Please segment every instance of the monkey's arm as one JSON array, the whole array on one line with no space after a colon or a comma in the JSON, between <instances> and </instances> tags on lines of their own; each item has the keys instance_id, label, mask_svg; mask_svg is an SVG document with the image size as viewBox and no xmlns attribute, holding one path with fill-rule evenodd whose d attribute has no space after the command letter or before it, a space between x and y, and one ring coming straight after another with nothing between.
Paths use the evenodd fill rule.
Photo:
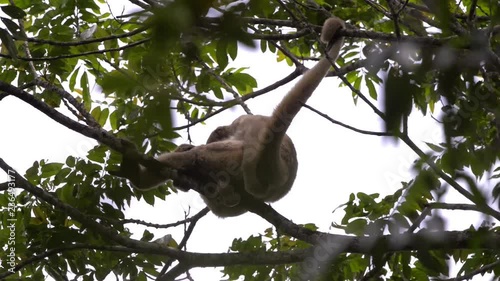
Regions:
<instances>
[{"instance_id":1,"label":"monkey's arm","mask_svg":"<svg viewBox=\"0 0 500 281\"><path fill-rule=\"evenodd\" d=\"M320 60L316 65L306 72L280 103L271 116L271 122L270 127L275 136L275 141L271 142L270 145L276 145L281 139L290 125L293 119L302 107L302 104L306 103L309 98L327 73L331 66L329 58L335 61L338 56L343 43L343 38L336 36L337 31L345 28L345 23L339 18L333 17L326 20L322 28L321 39L324 43L329 43L333 40L331 48L328 52L328 57L323 57Z\"/></svg>"},{"instance_id":2,"label":"monkey's arm","mask_svg":"<svg viewBox=\"0 0 500 281\"><path fill-rule=\"evenodd\" d=\"M210 135L206 142L207 144L223 140L227 140L228 139L233 135L234 135L234 130L232 130L231 126L219 126L221 127L217 127Z\"/></svg>"},{"instance_id":3,"label":"monkey's arm","mask_svg":"<svg viewBox=\"0 0 500 281\"><path fill-rule=\"evenodd\" d=\"M312 94L331 67L328 57L323 57L314 67L307 71L297 83L283 99L273 113L259 129L262 136L256 143L249 143L248 147L253 149L257 155L253 157L245 157L244 169L245 185L246 190L256 197L270 201L277 200L286 194L291 187L295 178L297 166L295 150L291 141L285 134L293 119ZM332 47L326 55L334 61L338 56L343 42L342 38L337 35L337 31L345 27L344 23L341 19L333 17L325 21L320 39L325 43L331 43Z\"/></svg>"}]
</instances>

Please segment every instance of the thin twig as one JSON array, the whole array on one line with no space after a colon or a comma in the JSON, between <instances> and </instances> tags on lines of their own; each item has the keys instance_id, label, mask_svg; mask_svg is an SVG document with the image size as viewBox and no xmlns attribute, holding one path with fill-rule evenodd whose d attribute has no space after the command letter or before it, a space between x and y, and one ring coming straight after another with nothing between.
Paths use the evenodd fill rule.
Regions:
<instances>
[{"instance_id":1,"label":"thin twig","mask_svg":"<svg viewBox=\"0 0 500 281\"><path fill-rule=\"evenodd\" d=\"M326 114L325 114L314 108L306 104L302 104L302 106L312 111L326 119L332 123L339 125L343 127L361 134L377 136L393 136L393 134L386 132L377 132L364 130L356 128L341 122L333 119Z\"/></svg>"},{"instance_id":2,"label":"thin twig","mask_svg":"<svg viewBox=\"0 0 500 281\"><path fill-rule=\"evenodd\" d=\"M186 248L186 244L194 229L194 228L199 220L206 215L210 211L208 207L206 207L192 217L190 219L190 223L184 234L184 236L180 243L179 243L177 248L180 250ZM164 275L175 260L173 259L169 259L165 264L159 274L159 276L160 276Z\"/></svg>"},{"instance_id":3,"label":"thin twig","mask_svg":"<svg viewBox=\"0 0 500 281\"><path fill-rule=\"evenodd\" d=\"M33 58L23 57L17 57L17 59L25 61L49 61L65 59L70 58L81 57L94 54L103 54L107 52L121 51L130 48L137 46L149 41L151 38L147 38L119 47L92 51L84 52L76 54L66 54L57 56L37 57ZM9 59L13 59L10 55L0 54L0 58L1 57Z\"/></svg>"},{"instance_id":4,"label":"thin twig","mask_svg":"<svg viewBox=\"0 0 500 281\"><path fill-rule=\"evenodd\" d=\"M242 97L242 100L245 101L251 98L254 98L261 95L271 91L286 84L291 81L297 77L301 74L299 70L295 68L294 72L293 72L284 78L262 89L246 95ZM193 126L208 119L213 116L218 114L230 108L238 102L235 99L227 102L226 106L219 109L206 115L200 119L194 120L190 124L176 127L173 128L173 130L180 130L188 128Z\"/></svg>"},{"instance_id":5,"label":"thin twig","mask_svg":"<svg viewBox=\"0 0 500 281\"><path fill-rule=\"evenodd\" d=\"M492 216L498 220L500 220L500 212L493 209L489 206L484 204L479 204L474 196L464 188L457 182L439 168L432 159L426 154L406 135L400 135L400 139L410 147L421 159L425 161L434 172L447 183L457 191L472 202L477 204L481 211L487 214Z\"/></svg>"},{"instance_id":6,"label":"thin twig","mask_svg":"<svg viewBox=\"0 0 500 281\"><path fill-rule=\"evenodd\" d=\"M458 276L454 278L446 279L440 281L456 281L469 280L473 278L475 276L480 274L482 275L485 273L494 269L498 266L500 265L500 260L496 260L498 261L493 262L482 267L478 269L474 270L469 273L462 276Z\"/></svg>"},{"instance_id":7,"label":"thin twig","mask_svg":"<svg viewBox=\"0 0 500 281\"><path fill-rule=\"evenodd\" d=\"M399 19L399 13L403 8L400 9L399 12L396 12L396 11L392 1L387 0L387 3L391 12L391 17L393 21L396 37L397 37L399 41L401 37L401 33L400 28L398 23Z\"/></svg>"},{"instance_id":8,"label":"thin twig","mask_svg":"<svg viewBox=\"0 0 500 281\"><path fill-rule=\"evenodd\" d=\"M27 35L24 26L24 20L22 19L18 19L19 26L20 32L23 37L27 37ZM22 45L27 58L31 58L32 56L27 42L23 42L23 44ZM32 74L35 79L39 76L33 63L34 62L28 62L29 67ZM14 2L13 0L9 0L10 4L17 7Z\"/></svg>"},{"instance_id":9,"label":"thin twig","mask_svg":"<svg viewBox=\"0 0 500 281\"><path fill-rule=\"evenodd\" d=\"M38 78L35 80L35 84L44 88L48 90L53 91L59 95L63 100L67 100L73 107L77 109L77 110L80 115L74 113L76 117L83 119L89 126L96 127L100 127L99 123L95 120L93 116L87 111L82 103L81 103L69 93L64 90L64 89L57 87L49 82Z\"/></svg>"},{"instance_id":10,"label":"thin twig","mask_svg":"<svg viewBox=\"0 0 500 281\"><path fill-rule=\"evenodd\" d=\"M236 104L239 104L244 110L247 114L252 114L251 111L245 103L240 94L239 94L219 75L208 66L205 62L200 59L199 62L205 70L215 78L222 85L225 90L232 94Z\"/></svg>"},{"instance_id":11,"label":"thin twig","mask_svg":"<svg viewBox=\"0 0 500 281\"><path fill-rule=\"evenodd\" d=\"M136 29L132 31L121 34L104 37L88 39L76 41L58 41L43 39L33 38L29 37L25 38L14 38L15 40L20 41L24 41L32 43L41 44L45 44L55 46L77 46L95 43L101 43L105 41L129 37L140 33L148 29L147 25Z\"/></svg>"},{"instance_id":12,"label":"thin twig","mask_svg":"<svg viewBox=\"0 0 500 281\"><path fill-rule=\"evenodd\" d=\"M475 12L476 10L477 4L477 0L472 0L470 4L470 10L467 18L469 22L473 22L475 18L476 14Z\"/></svg>"}]
</instances>

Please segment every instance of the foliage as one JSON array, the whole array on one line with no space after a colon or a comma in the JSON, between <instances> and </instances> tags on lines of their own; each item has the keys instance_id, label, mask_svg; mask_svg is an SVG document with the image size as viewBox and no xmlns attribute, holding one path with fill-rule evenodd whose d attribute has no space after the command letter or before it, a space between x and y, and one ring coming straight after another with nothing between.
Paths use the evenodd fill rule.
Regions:
<instances>
[{"instance_id":1,"label":"foliage","mask_svg":"<svg viewBox=\"0 0 500 281\"><path fill-rule=\"evenodd\" d=\"M498 235L499 229L485 220L483 228L463 230L463 240L443 242L420 241L396 251L388 241L417 230L430 231L421 224L424 219L434 232L445 237L444 219L430 210L457 209L480 212L492 219L499 220L500 172L500 15L498 3L493 0L468 1L398 0L318 0L278 1L178 0L171 1L129 0L128 15L110 12L111 1L83 1L1 0L0 100L8 95L16 96L70 129L100 141L83 159L70 155L64 163L37 160L25 173L26 183L1 160L0 165L13 179L2 185L0 243L7 254L15 250L15 257L2 257L1 277L42 280L49 276L56 280L101 280L113 276L125 280L149 280L161 275L164 280L176 277L194 267L220 266L228 280L427 280L449 276L451 265L458 265L460 280L479 275L500 276L498 241L487 244L486 235ZM333 13L348 22L350 29L345 31L346 43L334 72L352 92L353 101L367 103L386 125L385 133L366 132L390 137L409 146L418 156L414 164L415 178L390 195L353 193L341 207L345 217L339 222L332 222L332 227L371 243L358 243L361 250L349 252L349 248L330 252L325 260L314 259L317 248L309 242L327 236L313 225L296 226L282 218L282 223L246 239L235 238L229 252L213 257L182 251L191 232L179 243L172 241L161 246L146 229L140 242L129 238L132 234L124 224L134 222L151 227L164 227L126 219L124 212L134 198L154 205L176 191L169 183L147 193L132 190L126 182L107 173L117 169L122 153L110 146L116 138L125 138L136 144L140 151L152 156L175 149L173 141L185 127L173 128L171 114L180 114L192 126L201 126L202 122L222 111L278 87L279 82L259 92L257 82L244 68L232 67L244 45L275 54L277 59L303 71L302 58L317 57L324 47L317 43L317 27ZM447 137L442 143L428 143L429 151L421 151L409 136L408 117L418 112L436 115ZM458 190L466 200L462 205L443 202L442 196L449 190ZM68 107L75 121L68 121L52 110ZM169 226L194 225L202 216ZM14 184L24 190L14 197L11 188ZM104 127L110 135L92 133ZM383 110L375 106L377 99L383 99ZM9 84L27 92L15 92ZM8 227L14 219L16 228Z\"/></svg>"}]
</instances>

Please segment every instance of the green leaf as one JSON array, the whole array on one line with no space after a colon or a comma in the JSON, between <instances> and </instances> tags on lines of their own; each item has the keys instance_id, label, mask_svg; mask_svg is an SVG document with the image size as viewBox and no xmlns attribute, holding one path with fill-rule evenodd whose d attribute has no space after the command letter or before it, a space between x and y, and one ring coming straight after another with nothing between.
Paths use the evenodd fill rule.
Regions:
<instances>
[{"instance_id":1,"label":"green leaf","mask_svg":"<svg viewBox=\"0 0 500 281\"><path fill-rule=\"evenodd\" d=\"M55 175L62 169L60 168L64 165L61 163L47 163L49 164L42 165L41 168L41 177L43 178L47 178Z\"/></svg>"},{"instance_id":2,"label":"green leaf","mask_svg":"<svg viewBox=\"0 0 500 281\"><path fill-rule=\"evenodd\" d=\"M101 108L98 106L96 107L91 111L91 115L96 119L98 119L101 111Z\"/></svg>"},{"instance_id":3,"label":"green leaf","mask_svg":"<svg viewBox=\"0 0 500 281\"><path fill-rule=\"evenodd\" d=\"M9 69L1 71L0 72L0 80L6 83L8 83L12 82L16 78L18 73L17 72L15 69Z\"/></svg>"},{"instance_id":4,"label":"green leaf","mask_svg":"<svg viewBox=\"0 0 500 281\"><path fill-rule=\"evenodd\" d=\"M197 80L197 82L195 86L197 91L200 92L207 92L208 90L208 89L212 88L211 81L212 80L210 75L209 74L205 72L201 72L198 77Z\"/></svg>"},{"instance_id":5,"label":"green leaf","mask_svg":"<svg viewBox=\"0 0 500 281\"><path fill-rule=\"evenodd\" d=\"M104 146L96 146L88 152L87 157L90 160L100 163L105 163L106 154L107 150ZM100 166L94 167L91 166L91 168L95 168L100 169Z\"/></svg>"},{"instance_id":6,"label":"green leaf","mask_svg":"<svg viewBox=\"0 0 500 281\"><path fill-rule=\"evenodd\" d=\"M399 213L394 213L392 217L394 219L395 223L401 227L407 228L410 227L409 221L408 221L406 217L403 216Z\"/></svg>"},{"instance_id":7,"label":"green leaf","mask_svg":"<svg viewBox=\"0 0 500 281\"><path fill-rule=\"evenodd\" d=\"M378 94L376 90L372 80L367 76L369 75L365 75L365 81L367 88L368 88L370 97L374 99L375 100L377 100ZM358 87L357 89L359 89Z\"/></svg>"},{"instance_id":8,"label":"green leaf","mask_svg":"<svg viewBox=\"0 0 500 281\"><path fill-rule=\"evenodd\" d=\"M267 41L265 40L260 40L260 44L261 52L264 53L266 52L267 48Z\"/></svg>"},{"instance_id":9,"label":"green leaf","mask_svg":"<svg viewBox=\"0 0 500 281\"><path fill-rule=\"evenodd\" d=\"M353 221L348 223L346 227L346 233L351 233L359 236L364 234L365 229L367 225L367 221L364 219L357 219Z\"/></svg>"},{"instance_id":10,"label":"green leaf","mask_svg":"<svg viewBox=\"0 0 500 281\"><path fill-rule=\"evenodd\" d=\"M22 38L25 37L20 31L20 27L13 21L7 18L1 17L0 17L2 21L10 32L15 36Z\"/></svg>"},{"instance_id":11,"label":"green leaf","mask_svg":"<svg viewBox=\"0 0 500 281\"><path fill-rule=\"evenodd\" d=\"M88 79L87 72L84 72L80 80L80 84L81 84L83 90L82 93L84 106L86 110L90 110L92 101L91 99L90 92L88 85Z\"/></svg>"},{"instance_id":12,"label":"green leaf","mask_svg":"<svg viewBox=\"0 0 500 281\"><path fill-rule=\"evenodd\" d=\"M149 191L143 192L142 196L146 202L147 203L152 206L154 206L155 200L154 192L151 190Z\"/></svg>"},{"instance_id":13,"label":"green leaf","mask_svg":"<svg viewBox=\"0 0 500 281\"><path fill-rule=\"evenodd\" d=\"M237 56L238 48L237 41L233 40L232 40L228 42L227 47L227 51L232 60L235 60Z\"/></svg>"},{"instance_id":14,"label":"green leaf","mask_svg":"<svg viewBox=\"0 0 500 281\"><path fill-rule=\"evenodd\" d=\"M212 88L212 90L214 94L217 98L222 99L224 98L223 93L221 89L222 88L216 87L214 88Z\"/></svg>"},{"instance_id":15,"label":"green leaf","mask_svg":"<svg viewBox=\"0 0 500 281\"><path fill-rule=\"evenodd\" d=\"M160 135L167 137L172 130L171 116L169 108L171 102L167 94L163 93L159 93L154 96L154 100L151 102L149 106L144 108L144 116L148 122L155 124L159 124L161 127Z\"/></svg>"},{"instance_id":16,"label":"green leaf","mask_svg":"<svg viewBox=\"0 0 500 281\"><path fill-rule=\"evenodd\" d=\"M69 168L62 168L56 175L54 180L54 184L57 185L58 185L67 181L67 177L68 175L72 170Z\"/></svg>"},{"instance_id":17,"label":"green leaf","mask_svg":"<svg viewBox=\"0 0 500 281\"><path fill-rule=\"evenodd\" d=\"M101 127L105 124L109 115L109 110L108 108L104 108L102 111L99 106L97 107L96 107L92 110L91 115L94 117Z\"/></svg>"},{"instance_id":18,"label":"green leaf","mask_svg":"<svg viewBox=\"0 0 500 281\"><path fill-rule=\"evenodd\" d=\"M432 150L439 153L444 151L444 148L441 147L437 145L431 143L425 142Z\"/></svg>"},{"instance_id":19,"label":"green leaf","mask_svg":"<svg viewBox=\"0 0 500 281\"><path fill-rule=\"evenodd\" d=\"M449 275L448 268L448 267L444 259L440 258L438 258L431 253L431 252L424 250L419 250L416 255L418 259L429 271L428 270L428 275L435 276L439 275L440 273L445 275Z\"/></svg>"},{"instance_id":20,"label":"green leaf","mask_svg":"<svg viewBox=\"0 0 500 281\"><path fill-rule=\"evenodd\" d=\"M122 116L120 112L120 110L114 110L110 115L110 119L109 117L110 123L112 130L117 130L119 126L119 123L120 119Z\"/></svg>"},{"instance_id":21,"label":"green leaf","mask_svg":"<svg viewBox=\"0 0 500 281\"><path fill-rule=\"evenodd\" d=\"M257 88L257 82L254 77L246 73L233 72L232 74L226 75L225 76L226 81L227 81L236 87L243 95L248 93L252 91L256 86Z\"/></svg>"},{"instance_id":22,"label":"green leaf","mask_svg":"<svg viewBox=\"0 0 500 281\"><path fill-rule=\"evenodd\" d=\"M362 78L361 76L358 76L353 85L354 88L359 89L360 89Z\"/></svg>"},{"instance_id":23,"label":"green leaf","mask_svg":"<svg viewBox=\"0 0 500 281\"><path fill-rule=\"evenodd\" d=\"M216 59L220 69L225 69L228 64L227 49L227 41L223 40L221 40L217 42L216 51Z\"/></svg>"},{"instance_id":24,"label":"green leaf","mask_svg":"<svg viewBox=\"0 0 500 281\"><path fill-rule=\"evenodd\" d=\"M6 47L9 54L12 58L16 59L17 57L17 48L11 35L5 29L1 28L0 29L0 40L5 47Z\"/></svg>"},{"instance_id":25,"label":"green leaf","mask_svg":"<svg viewBox=\"0 0 500 281\"><path fill-rule=\"evenodd\" d=\"M4 13L15 19L23 19L27 14L21 9L16 6L10 5L6 5L8 6L2 6L0 7Z\"/></svg>"},{"instance_id":26,"label":"green leaf","mask_svg":"<svg viewBox=\"0 0 500 281\"><path fill-rule=\"evenodd\" d=\"M192 117L194 121L195 120L199 118L199 110L198 108L194 108L191 113L191 119Z\"/></svg>"},{"instance_id":27,"label":"green leaf","mask_svg":"<svg viewBox=\"0 0 500 281\"><path fill-rule=\"evenodd\" d=\"M74 167L76 163L76 159L72 156L68 156L65 163L66 163L66 165L70 167Z\"/></svg>"},{"instance_id":28,"label":"green leaf","mask_svg":"<svg viewBox=\"0 0 500 281\"><path fill-rule=\"evenodd\" d=\"M354 83L356 80L358 76L358 73L355 71L351 72L350 72L345 75L345 76L349 83Z\"/></svg>"},{"instance_id":29,"label":"green leaf","mask_svg":"<svg viewBox=\"0 0 500 281\"><path fill-rule=\"evenodd\" d=\"M386 131L391 132L400 130L400 125L403 117L407 116L410 114L412 106L412 88L409 77L406 73L402 73L396 69L392 68L385 83L385 88L384 92L385 96L384 101L384 109L386 117Z\"/></svg>"},{"instance_id":30,"label":"green leaf","mask_svg":"<svg viewBox=\"0 0 500 281\"><path fill-rule=\"evenodd\" d=\"M127 97L132 94L136 94L136 90L141 88L141 85L132 77L136 77L132 74L128 75L120 71L114 70L103 75L102 79L99 83L102 88L103 92L107 95L114 93L119 97Z\"/></svg>"},{"instance_id":31,"label":"green leaf","mask_svg":"<svg viewBox=\"0 0 500 281\"><path fill-rule=\"evenodd\" d=\"M152 240L154 238L154 234L150 232L147 229L143 231L143 234L141 239L139 240L142 241L147 241L147 242Z\"/></svg>"},{"instance_id":32,"label":"green leaf","mask_svg":"<svg viewBox=\"0 0 500 281\"><path fill-rule=\"evenodd\" d=\"M80 67L77 67L72 73L69 80L69 89L72 91L74 91L76 82L76 79L78 75Z\"/></svg>"}]
</instances>

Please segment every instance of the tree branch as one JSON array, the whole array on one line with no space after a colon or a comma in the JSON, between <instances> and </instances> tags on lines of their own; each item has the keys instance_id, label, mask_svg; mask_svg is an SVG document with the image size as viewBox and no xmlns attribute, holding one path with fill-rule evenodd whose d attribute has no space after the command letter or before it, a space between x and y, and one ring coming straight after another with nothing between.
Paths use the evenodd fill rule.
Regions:
<instances>
[{"instance_id":1,"label":"tree branch","mask_svg":"<svg viewBox=\"0 0 500 281\"><path fill-rule=\"evenodd\" d=\"M105 216L97 215L89 215L89 216L109 221L115 224L125 224L132 223L142 225L159 229L165 229L178 226L184 224L198 220L209 212L208 206L193 216L173 223L163 224L152 223L141 220L135 219L124 219L120 220L116 219L112 219ZM0 186L0 191L3 189L1 189L3 182Z\"/></svg>"},{"instance_id":2,"label":"tree branch","mask_svg":"<svg viewBox=\"0 0 500 281\"><path fill-rule=\"evenodd\" d=\"M0 167L14 177L17 185L33 195L67 214L74 219L79 221L90 229L118 244L152 254L164 255L175 259L187 267L202 267L240 265L246 264L259 265L271 265L300 262L308 258L315 258L323 260L325 253L335 256L345 252L365 254L369 254L374 250L385 252L403 251L423 249L427 250L448 249L483 249L500 250L500 235L492 232L460 231L441 232L421 231L417 233L410 233L376 236L357 237L324 233L310 230L295 224L275 211L267 204L251 198L244 202L244 207L267 220L283 233L315 245L307 250L296 250L284 252L204 254L186 252L171 248L155 243L137 241L121 235L114 230L103 226L75 208L61 201L53 195L42 189L34 186L22 177L0 158ZM320 250L323 256L318 257Z\"/></svg>"},{"instance_id":3,"label":"tree branch","mask_svg":"<svg viewBox=\"0 0 500 281\"><path fill-rule=\"evenodd\" d=\"M0 274L0 279L6 278L11 275L25 267L33 264L46 258L62 253L70 251L83 250L95 250L115 252L136 253L146 253L150 252L145 250L139 249L133 249L121 246L98 245L80 244L74 244L72 245L67 245L63 247L53 248L55 249L49 249L44 252L40 254L35 255L22 261L14 267L13 267L12 271L6 271Z\"/></svg>"},{"instance_id":4,"label":"tree branch","mask_svg":"<svg viewBox=\"0 0 500 281\"><path fill-rule=\"evenodd\" d=\"M130 48L137 46L149 41L151 38L147 38L119 47L92 51L84 52L76 54L68 54L56 56L38 57L31 58L27 57L17 57L17 59L25 61L50 61L71 58L81 57L94 54L103 54L107 52L121 51ZM0 54L0 58L1 57L9 59L14 59L10 55Z\"/></svg>"},{"instance_id":5,"label":"tree branch","mask_svg":"<svg viewBox=\"0 0 500 281\"><path fill-rule=\"evenodd\" d=\"M331 122L340 126L356 132L362 134L378 136L392 136L394 135L388 132L378 132L368 131L356 128L333 119L326 114L325 114L314 108L306 104L303 104L302 106L312 111Z\"/></svg>"},{"instance_id":6,"label":"tree branch","mask_svg":"<svg viewBox=\"0 0 500 281\"><path fill-rule=\"evenodd\" d=\"M27 37L29 38L18 38L14 37L15 40L20 41L24 41L32 43L41 44L45 44L55 46L77 46L90 44L95 43L101 43L105 41L129 37L140 33L147 30L150 27L144 26L136 29L132 31L121 34L104 37L98 38L89 39L77 41L56 41L43 39L33 38Z\"/></svg>"},{"instance_id":7,"label":"tree branch","mask_svg":"<svg viewBox=\"0 0 500 281\"><path fill-rule=\"evenodd\" d=\"M301 75L300 71L297 69L290 74L284 78L262 89L246 95L240 98L245 101L251 98L254 98L278 88L286 84ZM234 99L226 102L226 106L215 111L209 114L206 114L204 117L194 121L187 125L175 127L174 126L173 130L180 130L185 129L191 127L208 119L211 117L216 115L230 108L238 102Z\"/></svg>"},{"instance_id":8,"label":"tree branch","mask_svg":"<svg viewBox=\"0 0 500 281\"><path fill-rule=\"evenodd\" d=\"M377 64L387 57L389 57L392 53L392 49L388 49L376 55L376 56L356 61L330 72L325 76L330 77L343 75L355 70L361 68L368 66L368 65ZM255 98L266 93L274 90L292 81L296 78L307 71L309 69L300 67L295 69L294 71L284 78L270 85L241 97L243 101L253 98ZM238 103L235 99L223 102L224 107L205 115L204 117L193 121L189 124L181 126L175 127L172 129L179 130L186 129L204 121L224 111Z\"/></svg>"},{"instance_id":9,"label":"tree branch","mask_svg":"<svg viewBox=\"0 0 500 281\"><path fill-rule=\"evenodd\" d=\"M500 265L500 260L496 260L498 261L493 262L482 267L476 270L474 270L469 273L462 276L458 276L454 278L447 279L443 279L440 281L457 281L468 280L472 279L475 276L480 274L482 275L489 271L493 270L494 269L498 266Z\"/></svg>"},{"instance_id":10,"label":"tree branch","mask_svg":"<svg viewBox=\"0 0 500 281\"><path fill-rule=\"evenodd\" d=\"M35 84L44 88L48 90L53 91L59 95L63 100L67 100L78 112L81 115L75 115L75 117L79 117L85 121L89 126L94 127L101 127L98 123L90 113L85 109L83 104L81 103L69 93L63 89L55 86L45 80L39 79L41 78L36 78L34 82Z\"/></svg>"},{"instance_id":11,"label":"tree branch","mask_svg":"<svg viewBox=\"0 0 500 281\"><path fill-rule=\"evenodd\" d=\"M71 130L93 139L108 146L109 147L126 155L132 159L139 162L142 165L149 168L165 177L173 180L184 186L194 186L198 184L196 182L184 176L177 173L177 171L167 168L155 159L138 152L134 145L127 140L117 138L110 133L98 127L90 127L73 120L26 92L19 89L11 84L0 81L0 91L3 91L8 94L16 97L29 104L55 121Z\"/></svg>"},{"instance_id":12,"label":"tree branch","mask_svg":"<svg viewBox=\"0 0 500 281\"><path fill-rule=\"evenodd\" d=\"M401 135L399 138L404 142L423 160L427 163L436 174L457 191L472 202L476 203L478 207L486 214L490 215L496 219L500 221L500 212L493 209L488 205L477 202L476 198L456 181L454 180L439 168L430 157L426 154L406 135Z\"/></svg>"},{"instance_id":13,"label":"tree branch","mask_svg":"<svg viewBox=\"0 0 500 281\"><path fill-rule=\"evenodd\" d=\"M199 59L198 60L198 61L204 69L220 83L225 90L233 95L234 101L242 107L247 114L251 114L251 110L248 107L244 102L241 97L224 79L219 75L212 70L203 60Z\"/></svg>"},{"instance_id":14,"label":"tree branch","mask_svg":"<svg viewBox=\"0 0 500 281\"><path fill-rule=\"evenodd\" d=\"M184 236L179 244L177 248L180 250L185 249L188 240L194 230L194 228L199 220L203 217L210 211L208 207L205 207L204 209L199 212L194 216L190 218L190 223L188 227L185 232ZM163 275L168 269L174 261L174 259L169 259L165 264L161 271L160 272L159 276Z\"/></svg>"}]
</instances>

